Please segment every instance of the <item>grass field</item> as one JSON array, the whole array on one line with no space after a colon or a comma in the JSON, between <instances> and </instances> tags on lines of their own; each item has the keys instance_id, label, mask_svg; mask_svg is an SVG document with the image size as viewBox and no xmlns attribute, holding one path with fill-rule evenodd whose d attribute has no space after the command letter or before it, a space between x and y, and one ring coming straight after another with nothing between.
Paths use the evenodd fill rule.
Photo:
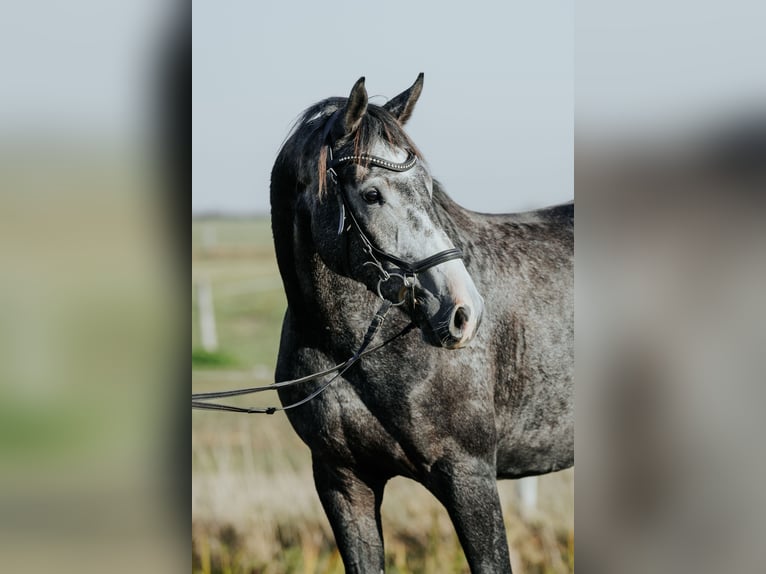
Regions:
<instances>
[{"instance_id":1,"label":"grass field","mask_svg":"<svg viewBox=\"0 0 766 574\"><path fill-rule=\"evenodd\" d=\"M194 571L204 573L332 574L344 571L312 483L309 450L296 436L282 412L271 416L194 411L192 432L193 478L192 500ZM285 302L274 256L269 222L265 219L246 219L199 219L193 222L193 291L197 280L208 280L212 286L219 346L217 353L201 353L196 305L192 309L193 392L271 383ZM417 483L399 478L388 484L382 510L388 573L450 573L469 572L446 511ZM518 573L555 573L574 571L573 506L573 470L540 477L538 509L527 516L520 515L515 482L499 482L514 570ZM239 404L260 405L277 404L277 396L242 399Z\"/></svg>"}]
</instances>

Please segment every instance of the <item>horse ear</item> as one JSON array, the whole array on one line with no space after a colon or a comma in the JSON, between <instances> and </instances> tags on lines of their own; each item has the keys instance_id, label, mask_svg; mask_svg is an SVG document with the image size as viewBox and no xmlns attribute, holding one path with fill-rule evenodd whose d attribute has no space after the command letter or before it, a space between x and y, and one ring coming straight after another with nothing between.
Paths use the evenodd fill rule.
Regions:
<instances>
[{"instance_id":1,"label":"horse ear","mask_svg":"<svg viewBox=\"0 0 766 574\"><path fill-rule=\"evenodd\" d=\"M423 85L424 74L421 72L412 86L408 89L386 103L383 107L388 111L403 125L408 121L421 94Z\"/></svg>"},{"instance_id":2,"label":"horse ear","mask_svg":"<svg viewBox=\"0 0 766 574\"><path fill-rule=\"evenodd\" d=\"M354 85L349 96L344 115L344 126L345 136L355 132L367 110L368 101L368 97L365 85L365 77L361 77Z\"/></svg>"}]
</instances>

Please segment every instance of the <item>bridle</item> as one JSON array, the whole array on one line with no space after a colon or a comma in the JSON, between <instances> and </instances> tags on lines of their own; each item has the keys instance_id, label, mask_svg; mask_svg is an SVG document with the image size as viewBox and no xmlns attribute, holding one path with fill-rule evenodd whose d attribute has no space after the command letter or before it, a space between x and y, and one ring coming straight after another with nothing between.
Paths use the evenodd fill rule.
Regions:
<instances>
[{"instance_id":1,"label":"bridle","mask_svg":"<svg viewBox=\"0 0 766 574\"><path fill-rule=\"evenodd\" d=\"M371 265L377 270L379 277L376 291L379 297L385 299L381 292L381 285L397 276L402 282L401 299L393 305L398 306L406 302L408 289L412 292L417 274L448 261L463 258L462 250L455 248L444 250L418 261L410 262L377 247L372 241L357 220L339 176L334 168L351 163L370 165L397 172L404 172L413 168L419 160L411 151L404 162L396 163L370 154L345 155L333 160L333 145L327 142L328 165L327 170L328 179L336 186L340 212L338 235L342 235L348 229L355 229L362 242L362 248L369 259L363 265ZM382 260L392 264L396 267L390 271L384 268ZM347 229L345 221L347 213L353 225Z\"/></svg>"},{"instance_id":2,"label":"bridle","mask_svg":"<svg viewBox=\"0 0 766 574\"><path fill-rule=\"evenodd\" d=\"M192 394L192 409L219 410L233 412L272 414L294 408L306 403L320 394L333 382L351 368L362 356L377 351L413 329L415 325L412 321L396 334L377 346L368 348L381 326L391 307L405 304L410 293L414 304L414 291L415 279L419 273L448 261L462 258L462 251L456 248L447 249L418 261L411 262L378 248L371 240L357 220L339 176L335 168L352 163L373 166L397 172L406 172L417 164L417 158L411 151L404 162L397 163L369 154L345 155L333 160L333 145L329 139L330 128L338 116L337 111L324 128L323 140L327 148L327 175L337 190L340 212L338 235L342 235L351 228L355 229L362 242L362 248L369 260L362 265L374 266L379 276L376 291L383 303L374 316L359 348L349 359L329 369L296 379L278 382L263 386L225 391ZM211 399L238 396L283 388L316 380L335 372L330 379L303 399L281 407L247 408L207 402ZM402 280L401 297L397 303L385 298L381 291L381 286L394 277ZM383 265L383 261L395 265L393 269L387 270ZM346 227L346 215L352 222L352 226Z\"/></svg>"}]
</instances>

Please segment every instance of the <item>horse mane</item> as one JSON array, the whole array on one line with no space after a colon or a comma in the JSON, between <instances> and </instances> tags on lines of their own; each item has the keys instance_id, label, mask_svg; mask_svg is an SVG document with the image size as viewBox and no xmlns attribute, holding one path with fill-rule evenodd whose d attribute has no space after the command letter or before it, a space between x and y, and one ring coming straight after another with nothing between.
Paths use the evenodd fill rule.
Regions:
<instances>
[{"instance_id":1,"label":"horse mane","mask_svg":"<svg viewBox=\"0 0 766 574\"><path fill-rule=\"evenodd\" d=\"M328 123L336 112L346 106L347 98L332 97L321 101L307 108L299 117L293 126L281 150L277 160L282 166L293 170L296 180L308 189L316 183L316 193L321 200L326 193L327 154L328 149L324 137ZM381 140L393 148L399 148L411 152L422 161L423 157L415 144L404 131L396 118L383 107L368 103L366 112L352 137L341 137L336 143L338 154L351 152L355 155L370 154L375 143Z\"/></svg>"}]
</instances>

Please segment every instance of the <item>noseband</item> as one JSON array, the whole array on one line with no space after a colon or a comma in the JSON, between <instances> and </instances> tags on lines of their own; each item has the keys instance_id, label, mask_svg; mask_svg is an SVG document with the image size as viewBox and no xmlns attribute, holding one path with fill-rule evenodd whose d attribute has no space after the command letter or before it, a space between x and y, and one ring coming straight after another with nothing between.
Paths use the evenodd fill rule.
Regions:
<instances>
[{"instance_id":1,"label":"noseband","mask_svg":"<svg viewBox=\"0 0 766 574\"><path fill-rule=\"evenodd\" d=\"M407 300L406 291L414 289L414 280L419 273L448 261L463 258L462 250L455 248L444 250L418 261L411 262L378 248L372 241L359 223L352 208L343 185L339 185L339 175L334 168L351 163L370 165L396 172L404 172L413 168L417 162L417 158L411 151L404 162L396 163L370 154L346 155L333 160L332 145L328 143L328 165L327 172L330 181L337 185L340 210L338 235L342 235L346 230L346 213L349 217L354 228L362 241L364 252L370 260L363 264L375 267L379 275L377 293L382 300L381 286L393 277L399 278L402 282L402 298L395 306L403 304ZM390 270L384 268L382 260L392 264L396 267Z\"/></svg>"}]
</instances>

